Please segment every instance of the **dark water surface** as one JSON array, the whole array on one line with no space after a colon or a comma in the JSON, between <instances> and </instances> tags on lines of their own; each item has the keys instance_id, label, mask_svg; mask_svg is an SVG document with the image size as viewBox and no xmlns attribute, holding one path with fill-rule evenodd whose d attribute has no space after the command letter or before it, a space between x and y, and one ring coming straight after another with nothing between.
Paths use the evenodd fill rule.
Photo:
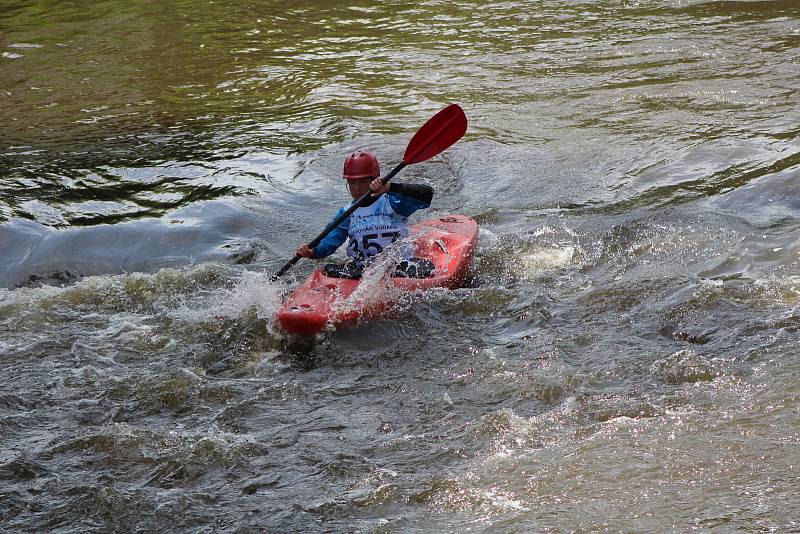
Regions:
<instances>
[{"instance_id":1,"label":"dark water surface","mask_svg":"<svg viewBox=\"0 0 800 534\"><path fill-rule=\"evenodd\" d=\"M695 1L386 2L154 1L43 2L2 0L0 15L0 531L466 532L735 530L756 532L800 530L800 194L800 4L795 1ZM401 179L431 184L437 191L430 214L464 213L480 221L481 241L468 288L432 292L407 304L399 318L329 333L310 347L288 342L271 323L282 297L315 267L304 261L277 284L268 280L301 241L313 238L347 197L340 178L343 155L360 147L376 151L386 170L399 161L408 139L429 116L450 102L460 102L471 121L467 137L440 157L404 170Z\"/></svg>"}]
</instances>

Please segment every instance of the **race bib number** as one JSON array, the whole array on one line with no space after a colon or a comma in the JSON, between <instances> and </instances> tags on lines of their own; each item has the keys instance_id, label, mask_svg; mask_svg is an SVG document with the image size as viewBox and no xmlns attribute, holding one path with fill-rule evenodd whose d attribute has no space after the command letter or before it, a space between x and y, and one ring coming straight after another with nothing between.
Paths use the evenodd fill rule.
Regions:
<instances>
[{"instance_id":1,"label":"race bib number","mask_svg":"<svg viewBox=\"0 0 800 534\"><path fill-rule=\"evenodd\" d=\"M401 233L392 231L394 232L367 233L361 236L360 239L352 239L348 247L348 253L352 252L351 256L363 259L370 257L382 252L384 249L400 238Z\"/></svg>"}]
</instances>

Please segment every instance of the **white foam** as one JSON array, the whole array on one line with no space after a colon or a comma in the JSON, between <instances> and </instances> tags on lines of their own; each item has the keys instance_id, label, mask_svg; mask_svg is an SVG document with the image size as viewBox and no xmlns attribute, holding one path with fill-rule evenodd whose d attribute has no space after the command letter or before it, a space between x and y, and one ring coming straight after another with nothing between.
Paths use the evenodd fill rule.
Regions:
<instances>
[{"instance_id":1,"label":"white foam","mask_svg":"<svg viewBox=\"0 0 800 534\"><path fill-rule=\"evenodd\" d=\"M571 245L560 247L544 247L521 253L516 257L515 264L515 269L519 275L526 276L532 276L547 271L555 270L564 268L572 264L576 255L576 248Z\"/></svg>"},{"instance_id":2,"label":"white foam","mask_svg":"<svg viewBox=\"0 0 800 534\"><path fill-rule=\"evenodd\" d=\"M240 317L244 313L254 309L259 319L268 319L274 316L280 307L283 290L283 286L271 281L271 274L258 272L244 271L236 284L231 288L219 289L194 297L169 314L189 322L204 322L212 319Z\"/></svg>"}]
</instances>

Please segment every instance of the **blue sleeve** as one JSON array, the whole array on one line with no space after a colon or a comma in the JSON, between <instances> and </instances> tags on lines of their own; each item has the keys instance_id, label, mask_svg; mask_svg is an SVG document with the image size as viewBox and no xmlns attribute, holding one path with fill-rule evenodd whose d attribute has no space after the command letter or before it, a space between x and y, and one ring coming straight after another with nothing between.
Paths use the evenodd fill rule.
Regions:
<instances>
[{"instance_id":1,"label":"blue sleeve","mask_svg":"<svg viewBox=\"0 0 800 534\"><path fill-rule=\"evenodd\" d=\"M431 203L430 198L416 198L396 192L392 191L386 194L393 210L400 215L407 217L419 210L429 207ZM431 193L430 197L432 197L432 189Z\"/></svg>"},{"instance_id":2,"label":"blue sleeve","mask_svg":"<svg viewBox=\"0 0 800 534\"><path fill-rule=\"evenodd\" d=\"M350 217L348 217L335 228L314 248L315 258L319 259L329 256L334 253L339 246L344 243L348 235L350 221ZM337 213L332 222L342 215L345 211L347 207L342 207Z\"/></svg>"}]
</instances>

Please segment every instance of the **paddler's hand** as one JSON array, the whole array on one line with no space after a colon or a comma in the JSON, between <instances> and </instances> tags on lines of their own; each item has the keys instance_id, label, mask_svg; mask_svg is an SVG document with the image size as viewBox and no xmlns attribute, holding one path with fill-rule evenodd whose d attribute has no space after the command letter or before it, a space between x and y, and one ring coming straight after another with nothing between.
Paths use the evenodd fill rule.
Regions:
<instances>
[{"instance_id":1,"label":"paddler's hand","mask_svg":"<svg viewBox=\"0 0 800 534\"><path fill-rule=\"evenodd\" d=\"M296 255L305 258L310 258L308 259L314 258L314 249L309 248L307 244L303 244L303 245L299 247L296 251Z\"/></svg>"},{"instance_id":2,"label":"paddler's hand","mask_svg":"<svg viewBox=\"0 0 800 534\"><path fill-rule=\"evenodd\" d=\"M389 183L383 184L381 178L377 178L370 183L370 188L373 193L372 196L377 197L381 195L389 192Z\"/></svg>"}]
</instances>

